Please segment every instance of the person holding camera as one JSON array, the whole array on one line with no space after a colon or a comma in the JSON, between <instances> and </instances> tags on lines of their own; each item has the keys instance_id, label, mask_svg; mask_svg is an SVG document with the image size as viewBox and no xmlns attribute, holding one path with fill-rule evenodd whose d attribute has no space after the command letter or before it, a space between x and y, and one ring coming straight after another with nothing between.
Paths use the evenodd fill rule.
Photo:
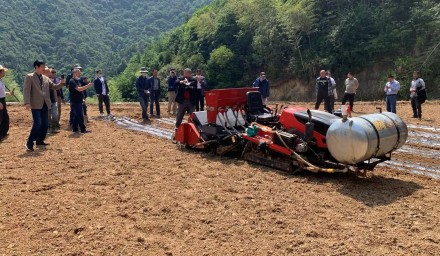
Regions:
<instances>
[{"instance_id":1,"label":"person holding camera","mask_svg":"<svg viewBox=\"0 0 440 256\"><path fill-rule=\"evenodd\" d=\"M177 110L177 103L175 102L176 96L176 82L178 78L176 74L175 68L170 70L170 74L167 78L168 92L168 106L167 113L170 114L175 115ZM172 108L172 113L171 111Z\"/></svg>"},{"instance_id":2,"label":"person holding camera","mask_svg":"<svg viewBox=\"0 0 440 256\"><path fill-rule=\"evenodd\" d=\"M205 92L207 89L207 82L205 77L201 75L203 74L202 73L200 69L197 69L195 78L197 81L197 98L196 111L204 111L205 93Z\"/></svg>"},{"instance_id":3,"label":"person holding camera","mask_svg":"<svg viewBox=\"0 0 440 256\"><path fill-rule=\"evenodd\" d=\"M197 81L192 75L191 69L187 68L184 71L184 76L179 78L176 82L177 91L176 100L178 104L178 110L176 118L176 129L178 129L182 122L186 112L190 114L194 112L197 101Z\"/></svg>"},{"instance_id":4,"label":"person holding camera","mask_svg":"<svg viewBox=\"0 0 440 256\"><path fill-rule=\"evenodd\" d=\"M91 88L94 84L93 83L89 83L85 85L81 84L81 73L80 69L76 68L72 71L73 76L68 85L69 87L70 96L71 116L73 118L72 123L72 131L75 133L79 131L82 134L88 133L85 126L84 117L84 93L87 89ZM83 82L87 80L82 80Z\"/></svg>"}]
</instances>

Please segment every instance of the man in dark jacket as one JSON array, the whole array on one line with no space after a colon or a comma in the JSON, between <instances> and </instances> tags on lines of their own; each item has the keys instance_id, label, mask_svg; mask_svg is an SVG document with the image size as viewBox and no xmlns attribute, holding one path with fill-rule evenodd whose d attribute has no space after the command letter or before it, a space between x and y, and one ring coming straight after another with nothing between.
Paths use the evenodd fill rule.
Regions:
<instances>
[{"instance_id":1,"label":"man in dark jacket","mask_svg":"<svg viewBox=\"0 0 440 256\"><path fill-rule=\"evenodd\" d=\"M178 110L176 120L176 130L180 126L183 120L184 116L186 112L193 113L195 106L197 103L197 80L191 75L192 73L191 69L188 68L184 70L184 76L179 78L176 82L177 91L176 100L178 104Z\"/></svg>"},{"instance_id":2,"label":"man in dark jacket","mask_svg":"<svg viewBox=\"0 0 440 256\"><path fill-rule=\"evenodd\" d=\"M333 95L333 91L336 87L336 85L333 85L330 78L326 76L326 71L321 69L320 74L320 78L319 76L316 80L316 88L317 100L315 106L315 110L318 110L323 100L325 103L325 110L330 113L333 113L333 109L331 105L332 100L331 97L335 97Z\"/></svg>"},{"instance_id":3,"label":"man in dark jacket","mask_svg":"<svg viewBox=\"0 0 440 256\"><path fill-rule=\"evenodd\" d=\"M150 95L148 80L147 76L148 72L146 68L142 67L140 71L141 75L137 78L136 83L136 88L138 95L138 96L142 111L142 118L144 122L148 122L149 120L148 114L147 110L149 101L149 93Z\"/></svg>"},{"instance_id":4,"label":"man in dark jacket","mask_svg":"<svg viewBox=\"0 0 440 256\"><path fill-rule=\"evenodd\" d=\"M269 102L268 101L270 94L270 87L269 80L267 80L265 72L261 72L260 75L260 77L256 79L252 86L255 88L258 88L258 90L261 94L263 102L264 106L265 105Z\"/></svg>"},{"instance_id":5,"label":"man in dark jacket","mask_svg":"<svg viewBox=\"0 0 440 256\"><path fill-rule=\"evenodd\" d=\"M160 102L159 104L161 93L161 85L160 80L157 75L158 75L158 70L154 68L152 75L148 80L149 87L150 91L150 115L153 116L153 114L154 106L155 104L157 117L160 117Z\"/></svg>"},{"instance_id":6,"label":"man in dark jacket","mask_svg":"<svg viewBox=\"0 0 440 256\"><path fill-rule=\"evenodd\" d=\"M84 91L85 91L93 86L93 83L89 83L83 86L80 81L81 79L81 73L80 69L76 68L72 71L72 78L69 82L68 87L70 95L71 116L73 117L72 126L72 131L76 134L79 130L82 135L88 132L86 129L84 117L84 109L83 111L84 103ZM85 79L82 81L84 82L87 80Z\"/></svg>"},{"instance_id":7,"label":"man in dark jacket","mask_svg":"<svg viewBox=\"0 0 440 256\"><path fill-rule=\"evenodd\" d=\"M0 65L0 142L5 138L8 136L9 126L10 124L9 117L6 104L6 96L13 96L14 94L13 89L10 93L6 91L6 86L3 84L2 79L5 76L8 69Z\"/></svg>"},{"instance_id":8,"label":"man in dark jacket","mask_svg":"<svg viewBox=\"0 0 440 256\"><path fill-rule=\"evenodd\" d=\"M195 78L197 81L197 98L196 111L204 111L205 92L207 89L207 82L205 77L201 75L203 74L199 68L196 72L196 74Z\"/></svg>"},{"instance_id":9,"label":"man in dark jacket","mask_svg":"<svg viewBox=\"0 0 440 256\"><path fill-rule=\"evenodd\" d=\"M96 78L94 81L94 85L95 91L98 97L99 106L99 110L102 117L103 115L104 117L103 104L105 104L106 110L107 115L110 116L111 114L110 108L109 89L107 82L104 77L103 74L102 70L98 70L96 73Z\"/></svg>"},{"instance_id":10,"label":"man in dark jacket","mask_svg":"<svg viewBox=\"0 0 440 256\"><path fill-rule=\"evenodd\" d=\"M413 111L413 118L418 118L420 121L422 117L422 104L425 102L426 98L426 89L424 80L421 77L420 79L419 72L414 70L413 75L413 79L411 82L410 91L411 103Z\"/></svg>"}]
</instances>

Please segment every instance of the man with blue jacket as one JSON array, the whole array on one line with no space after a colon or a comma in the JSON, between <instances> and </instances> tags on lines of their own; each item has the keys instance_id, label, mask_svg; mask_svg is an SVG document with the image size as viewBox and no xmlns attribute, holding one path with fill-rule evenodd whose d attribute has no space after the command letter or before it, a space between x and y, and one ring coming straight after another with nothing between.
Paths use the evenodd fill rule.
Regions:
<instances>
[{"instance_id":1,"label":"man with blue jacket","mask_svg":"<svg viewBox=\"0 0 440 256\"><path fill-rule=\"evenodd\" d=\"M152 77L149 78L148 81L150 92L150 115L153 116L154 106L155 104L157 117L160 117L160 105L159 101L161 96L161 85L160 80L157 75L158 75L158 70L154 68L153 72Z\"/></svg>"},{"instance_id":2,"label":"man with blue jacket","mask_svg":"<svg viewBox=\"0 0 440 256\"><path fill-rule=\"evenodd\" d=\"M142 111L142 118L144 122L148 122L149 120L147 112L150 94L147 75L148 71L145 67L142 67L140 71L141 75L137 78L136 83L136 88L138 95L138 96Z\"/></svg>"},{"instance_id":3,"label":"man with blue jacket","mask_svg":"<svg viewBox=\"0 0 440 256\"><path fill-rule=\"evenodd\" d=\"M253 85L254 88L258 88L258 90L261 94L263 102L263 105L265 105L269 102L268 101L270 94L270 89L269 80L267 80L265 72L261 72L259 78L257 78Z\"/></svg>"}]
</instances>

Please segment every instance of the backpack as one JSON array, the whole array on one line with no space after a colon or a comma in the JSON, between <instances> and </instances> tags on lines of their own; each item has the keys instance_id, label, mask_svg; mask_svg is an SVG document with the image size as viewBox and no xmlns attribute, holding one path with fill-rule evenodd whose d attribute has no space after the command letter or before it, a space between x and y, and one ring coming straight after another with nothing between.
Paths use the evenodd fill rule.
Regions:
<instances>
[{"instance_id":1,"label":"backpack","mask_svg":"<svg viewBox=\"0 0 440 256\"><path fill-rule=\"evenodd\" d=\"M422 104L426 102L427 98L427 96L426 89L420 89L422 90L417 90L417 96L420 104Z\"/></svg>"}]
</instances>

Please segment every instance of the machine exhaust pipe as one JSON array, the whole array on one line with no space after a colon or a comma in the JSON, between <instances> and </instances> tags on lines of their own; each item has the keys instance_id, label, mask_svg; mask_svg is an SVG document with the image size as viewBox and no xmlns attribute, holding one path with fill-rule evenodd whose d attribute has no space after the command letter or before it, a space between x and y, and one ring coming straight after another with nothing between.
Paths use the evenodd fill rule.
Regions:
<instances>
[{"instance_id":1,"label":"machine exhaust pipe","mask_svg":"<svg viewBox=\"0 0 440 256\"><path fill-rule=\"evenodd\" d=\"M307 111L308 117L308 121L305 125L305 141L307 142L311 141L314 137L313 134L315 129L314 128L314 124L312 122L312 114L309 108Z\"/></svg>"}]
</instances>

